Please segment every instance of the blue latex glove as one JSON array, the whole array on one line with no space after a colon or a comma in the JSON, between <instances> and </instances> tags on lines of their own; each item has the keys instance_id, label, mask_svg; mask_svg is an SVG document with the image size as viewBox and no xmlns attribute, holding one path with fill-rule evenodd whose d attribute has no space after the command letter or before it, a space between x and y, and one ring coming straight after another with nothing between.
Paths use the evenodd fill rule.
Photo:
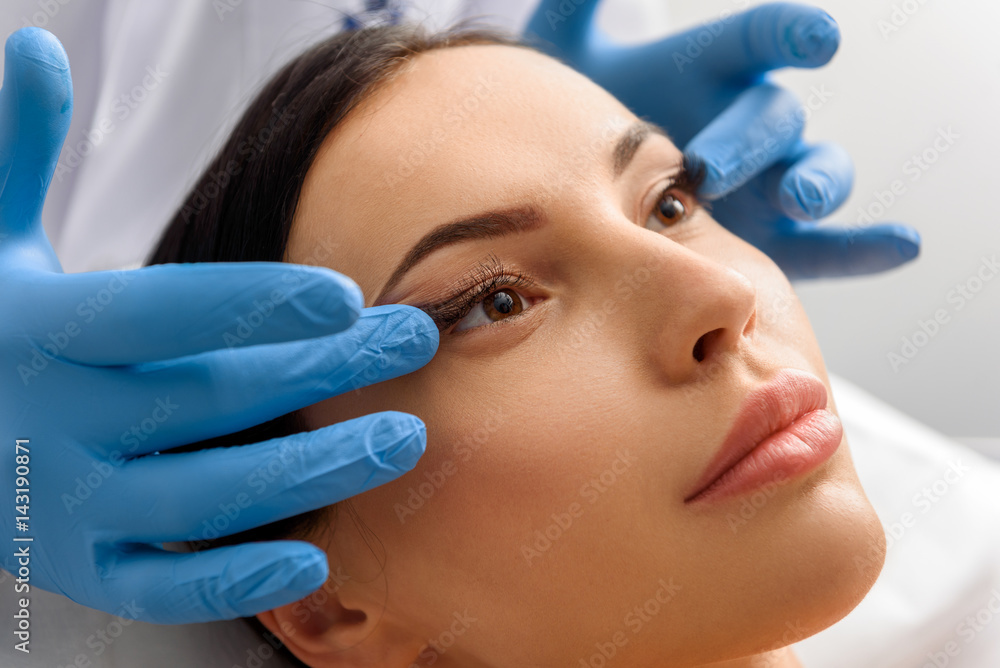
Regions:
<instances>
[{"instance_id":1,"label":"blue latex glove","mask_svg":"<svg viewBox=\"0 0 1000 668\"><path fill-rule=\"evenodd\" d=\"M187 453L146 455L249 427L345 391L409 372L425 364L436 350L438 333L430 318L416 309L396 305L362 310L362 294L352 281L327 269L277 263L163 265L125 272L64 274L40 224L42 205L71 118L72 88L66 54L51 33L28 27L8 38L0 108L0 367L4 376L0 390L0 522L5 540L2 566L17 577L21 566L14 550L29 548L30 585L61 593L83 605L159 623L195 622L249 615L297 600L322 586L328 575L325 553L300 540L254 543L186 554L163 551L161 543L230 534L330 504L383 483L412 468L425 449L425 426L412 415L385 412L265 443ZM19 464L27 466L28 497L14 498ZM18 530L16 506L25 506L27 531ZM16 452L16 439L28 439L27 451ZM34 542L11 542L14 537L33 536Z\"/></svg>"},{"instance_id":2,"label":"blue latex glove","mask_svg":"<svg viewBox=\"0 0 1000 668\"><path fill-rule=\"evenodd\" d=\"M847 152L833 144L806 145L801 138L804 114L796 96L768 82L767 71L786 66L813 68L827 63L839 46L840 32L832 17L817 8L787 3L766 4L648 44L626 47L611 43L596 27L594 18L600 0L542 0L526 31L541 39L543 48L567 61L627 104L637 115L651 119L667 129L695 168L703 169L706 177L698 195L713 202L712 213L721 223L772 257L791 278L855 275L883 271L913 259L919 251L920 237L911 227L890 224L842 228L818 227L813 221L829 214L847 199L853 184L853 167Z\"/></svg>"}]
</instances>

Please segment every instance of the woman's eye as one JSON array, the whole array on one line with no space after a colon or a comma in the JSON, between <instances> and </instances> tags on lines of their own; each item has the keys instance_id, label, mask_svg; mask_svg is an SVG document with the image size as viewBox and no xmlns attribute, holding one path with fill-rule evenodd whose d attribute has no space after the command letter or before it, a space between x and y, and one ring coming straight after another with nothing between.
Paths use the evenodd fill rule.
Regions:
<instances>
[{"instance_id":1,"label":"woman's eye","mask_svg":"<svg viewBox=\"0 0 1000 668\"><path fill-rule=\"evenodd\" d=\"M470 329L502 320L518 315L528 307L527 301L515 291L504 287L489 294L481 301L474 306L471 311L458 322L454 331L460 331Z\"/></svg>"},{"instance_id":2,"label":"woman's eye","mask_svg":"<svg viewBox=\"0 0 1000 668\"><path fill-rule=\"evenodd\" d=\"M688 214L687 208L682 200L668 190L663 193L653 209L645 224L646 229L659 232L684 220Z\"/></svg>"}]
</instances>

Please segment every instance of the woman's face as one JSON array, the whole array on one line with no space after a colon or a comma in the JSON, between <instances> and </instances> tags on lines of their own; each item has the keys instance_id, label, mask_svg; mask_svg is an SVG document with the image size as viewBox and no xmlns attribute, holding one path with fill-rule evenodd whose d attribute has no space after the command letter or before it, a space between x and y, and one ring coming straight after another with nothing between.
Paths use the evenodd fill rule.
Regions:
<instances>
[{"instance_id":1,"label":"woman's face","mask_svg":"<svg viewBox=\"0 0 1000 668\"><path fill-rule=\"evenodd\" d=\"M769 650L808 636L844 616L867 592L882 565L883 531L858 482L845 441L819 467L740 494L697 502L685 502L724 442L747 395L789 367L829 383L811 327L785 276L767 257L717 224L675 180L683 156L668 138L650 129L608 93L564 65L526 49L488 45L443 49L419 55L330 135L308 174L294 223L287 260L326 265L355 279L371 304L398 303L422 306L442 322L439 352L429 364L412 374L312 406L304 411L311 429L382 409L407 411L424 419L428 448L414 471L351 500L370 537L341 520L327 547L338 584L336 602L297 650L317 661L323 647L397 647L399 666L436 658L436 665L556 666L599 665L613 651L618 665L695 665ZM369 545L375 537L384 546L384 574ZM419 243L419 256L402 275L396 269ZM447 236L440 227L465 220Z\"/></svg>"}]
</instances>

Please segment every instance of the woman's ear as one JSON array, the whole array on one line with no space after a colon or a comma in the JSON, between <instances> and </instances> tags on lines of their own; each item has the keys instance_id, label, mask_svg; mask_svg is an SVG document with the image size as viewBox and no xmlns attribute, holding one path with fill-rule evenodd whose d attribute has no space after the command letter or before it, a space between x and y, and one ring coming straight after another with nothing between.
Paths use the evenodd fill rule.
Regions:
<instances>
[{"instance_id":1,"label":"woman's ear","mask_svg":"<svg viewBox=\"0 0 1000 668\"><path fill-rule=\"evenodd\" d=\"M371 600L358 590L359 585L351 582L337 582L343 572L338 570L320 589L302 600L261 613L257 617L266 628L283 642L295 656L312 668L337 667L352 668L377 665L387 668L407 668L413 664L425 643L394 620L388 619L382 605Z\"/></svg>"}]
</instances>

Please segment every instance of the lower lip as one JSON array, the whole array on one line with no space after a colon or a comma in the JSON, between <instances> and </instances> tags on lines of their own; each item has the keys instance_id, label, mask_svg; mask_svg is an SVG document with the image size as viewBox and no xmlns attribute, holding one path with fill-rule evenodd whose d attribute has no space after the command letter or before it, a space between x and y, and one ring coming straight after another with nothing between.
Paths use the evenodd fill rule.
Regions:
<instances>
[{"instance_id":1,"label":"lower lip","mask_svg":"<svg viewBox=\"0 0 1000 668\"><path fill-rule=\"evenodd\" d=\"M689 503L724 499L744 494L768 486L779 486L796 477L804 475L816 469L833 456L842 441L843 429L840 420L832 413L823 408L804 414L787 427L765 438L706 489L690 499Z\"/></svg>"}]
</instances>

